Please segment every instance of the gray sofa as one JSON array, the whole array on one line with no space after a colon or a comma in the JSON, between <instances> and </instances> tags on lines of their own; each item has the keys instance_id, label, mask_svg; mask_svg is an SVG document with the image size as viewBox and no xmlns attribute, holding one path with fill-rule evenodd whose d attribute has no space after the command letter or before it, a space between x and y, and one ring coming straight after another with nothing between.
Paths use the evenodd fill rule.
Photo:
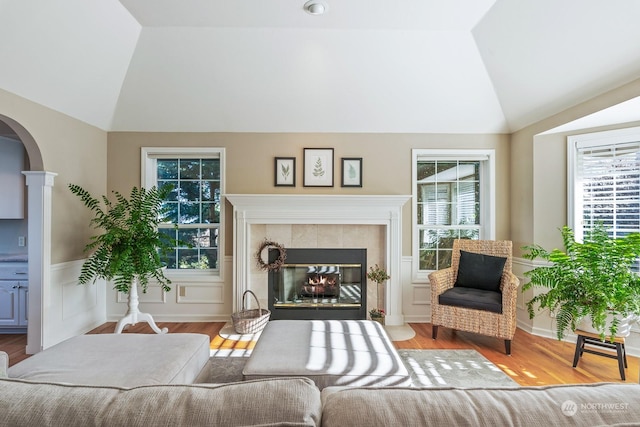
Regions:
<instances>
[{"instance_id":1,"label":"gray sofa","mask_svg":"<svg viewBox=\"0 0 640 427\"><path fill-rule=\"evenodd\" d=\"M237 384L208 385L202 384L180 385L173 384L141 386L130 388L59 384L0 378L0 426L14 427L53 426L67 427L110 426L199 426L270 425L313 426L319 424L321 412L320 393L310 380L302 378L289 378L285 379L259 380Z\"/></svg>"},{"instance_id":2,"label":"gray sofa","mask_svg":"<svg viewBox=\"0 0 640 427\"><path fill-rule=\"evenodd\" d=\"M601 383L584 385L563 385L536 387L496 388L429 388L425 389L393 388L378 389L368 388L325 388L322 392L322 425L327 427L340 426L535 426L593 426L623 424L640 426L640 384Z\"/></svg>"},{"instance_id":3,"label":"gray sofa","mask_svg":"<svg viewBox=\"0 0 640 427\"><path fill-rule=\"evenodd\" d=\"M176 384L123 387L68 384L8 378L0 379L0 426L232 426L236 425L341 426L502 425L527 425L580 426L621 424L640 425L640 384L605 384L502 388L432 388L420 389L401 387L328 387L320 391L308 378L285 378L265 379L226 384ZM0 377L6 376L7 356L0 352Z\"/></svg>"}]
</instances>

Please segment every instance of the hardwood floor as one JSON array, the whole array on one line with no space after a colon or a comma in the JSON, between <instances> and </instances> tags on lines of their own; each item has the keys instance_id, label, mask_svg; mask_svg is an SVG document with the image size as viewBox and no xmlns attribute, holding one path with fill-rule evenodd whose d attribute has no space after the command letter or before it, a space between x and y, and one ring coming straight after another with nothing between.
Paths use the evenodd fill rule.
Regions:
<instances>
[{"instance_id":1,"label":"hardwood floor","mask_svg":"<svg viewBox=\"0 0 640 427\"><path fill-rule=\"evenodd\" d=\"M575 344L535 336L518 329L512 344L512 356L504 355L504 344L502 340L469 333L440 328L437 341L431 338L431 325L427 323L414 323L410 325L417 333L413 339L395 342L396 348L409 349L475 349L513 378L519 385L542 385L603 382L621 382L616 360L586 353L580 361L577 368L572 368ZM169 328L170 333L199 333L208 334L213 342L228 346L229 342L223 343L218 340L214 340L225 323L177 323L159 322L157 326ZM12 365L28 357L25 353L26 335L0 335L0 350L8 353ZM626 371L627 382L638 382L639 374L639 358L628 356L628 367ZM128 329L124 333L153 333L147 324L141 323ZM106 323L88 333L112 333L116 323ZM246 346L246 342L238 345Z\"/></svg>"},{"instance_id":2,"label":"hardwood floor","mask_svg":"<svg viewBox=\"0 0 640 427\"><path fill-rule=\"evenodd\" d=\"M3 351L7 353L9 357L9 367L29 357L25 352L25 348L27 343L27 338L26 334L0 334L0 351Z\"/></svg>"}]
</instances>

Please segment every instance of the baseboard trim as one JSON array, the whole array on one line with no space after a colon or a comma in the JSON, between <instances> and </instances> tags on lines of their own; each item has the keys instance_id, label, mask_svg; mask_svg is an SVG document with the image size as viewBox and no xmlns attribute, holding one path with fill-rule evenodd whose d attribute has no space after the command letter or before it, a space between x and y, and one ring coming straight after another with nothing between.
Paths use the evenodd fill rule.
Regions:
<instances>
[{"instance_id":1,"label":"baseboard trim","mask_svg":"<svg viewBox=\"0 0 640 427\"><path fill-rule=\"evenodd\" d=\"M202 315L179 315L181 314L161 315L153 314L154 321L157 322L185 323L192 322L229 322L231 319L231 314L208 315L204 316ZM107 315L107 322L116 322L122 318L122 314L112 315Z\"/></svg>"}]
</instances>

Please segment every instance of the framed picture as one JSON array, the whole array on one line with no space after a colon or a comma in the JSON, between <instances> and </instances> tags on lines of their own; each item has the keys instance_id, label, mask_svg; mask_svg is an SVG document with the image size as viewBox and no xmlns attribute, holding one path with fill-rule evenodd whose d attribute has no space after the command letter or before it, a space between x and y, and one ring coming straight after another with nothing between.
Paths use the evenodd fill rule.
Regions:
<instances>
[{"instance_id":1,"label":"framed picture","mask_svg":"<svg viewBox=\"0 0 640 427\"><path fill-rule=\"evenodd\" d=\"M362 187L362 158L342 158L342 179L341 183L342 187Z\"/></svg>"},{"instance_id":2,"label":"framed picture","mask_svg":"<svg viewBox=\"0 0 640 427\"><path fill-rule=\"evenodd\" d=\"M334 163L333 156L334 152L333 148L304 148L304 181L303 185L306 187L333 187L333 177Z\"/></svg>"},{"instance_id":3,"label":"framed picture","mask_svg":"<svg viewBox=\"0 0 640 427\"><path fill-rule=\"evenodd\" d=\"M275 157L274 171L275 181L275 186L284 186L295 187L296 183L296 157Z\"/></svg>"}]
</instances>

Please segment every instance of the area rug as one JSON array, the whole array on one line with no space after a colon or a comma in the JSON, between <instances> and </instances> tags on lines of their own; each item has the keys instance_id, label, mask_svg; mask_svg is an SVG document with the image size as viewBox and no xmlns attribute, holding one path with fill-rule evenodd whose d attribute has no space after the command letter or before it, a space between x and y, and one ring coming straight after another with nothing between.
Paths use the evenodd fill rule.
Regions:
<instances>
[{"instance_id":1,"label":"area rug","mask_svg":"<svg viewBox=\"0 0 640 427\"><path fill-rule=\"evenodd\" d=\"M518 385L501 370L475 350L398 350L399 355L410 373L413 387L438 387L443 386L466 387L492 387L508 386L517 387ZM248 358L247 353L237 352L236 355L212 354L209 364L211 374L209 382L214 383L228 383L242 380L242 370Z\"/></svg>"},{"instance_id":2,"label":"area rug","mask_svg":"<svg viewBox=\"0 0 640 427\"><path fill-rule=\"evenodd\" d=\"M519 385L495 365L475 350L397 350L411 376L413 387L436 387L445 386L462 387L517 386Z\"/></svg>"}]
</instances>

